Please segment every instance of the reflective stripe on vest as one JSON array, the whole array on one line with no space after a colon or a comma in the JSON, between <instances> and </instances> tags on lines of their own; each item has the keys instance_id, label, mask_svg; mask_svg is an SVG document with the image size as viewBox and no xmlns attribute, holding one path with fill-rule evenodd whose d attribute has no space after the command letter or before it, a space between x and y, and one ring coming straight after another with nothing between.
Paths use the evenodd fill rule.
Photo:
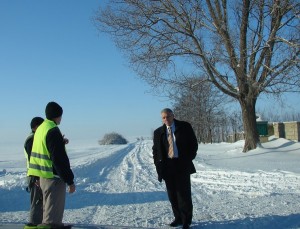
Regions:
<instances>
[{"instance_id":1,"label":"reflective stripe on vest","mask_svg":"<svg viewBox=\"0 0 300 229\"><path fill-rule=\"evenodd\" d=\"M50 153L47 148L46 141L46 137L49 130L57 126L53 121L46 119L45 119L43 123L38 127L35 133L34 138L32 150L30 160L28 172L28 175L32 175L45 178L53 178L54 176L53 172L52 161L50 157Z\"/></svg>"}]
</instances>

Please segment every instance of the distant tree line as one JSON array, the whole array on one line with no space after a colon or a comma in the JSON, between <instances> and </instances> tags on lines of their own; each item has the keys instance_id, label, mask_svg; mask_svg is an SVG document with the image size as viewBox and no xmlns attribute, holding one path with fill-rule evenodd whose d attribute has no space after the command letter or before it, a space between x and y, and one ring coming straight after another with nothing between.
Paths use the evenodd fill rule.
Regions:
<instances>
[{"instance_id":1,"label":"distant tree line","mask_svg":"<svg viewBox=\"0 0 300 229\"><path fill-rule=\"evenodd\" d=\"M264 120L271 122L283 122L296 121L300 121L300 113L295 112L289 113L287 112L282 114L277 112L273 110L268 110L270 111L258 111L258 112Z\"/></svg>"}]
</instances>

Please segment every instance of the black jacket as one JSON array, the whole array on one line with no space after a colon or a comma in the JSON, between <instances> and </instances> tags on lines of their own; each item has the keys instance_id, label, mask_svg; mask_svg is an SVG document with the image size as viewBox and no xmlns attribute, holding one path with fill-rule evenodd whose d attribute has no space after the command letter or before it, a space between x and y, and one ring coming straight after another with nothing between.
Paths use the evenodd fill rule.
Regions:
<instances>
[{"instance_id":1,"label":"black jacket","mask_svg":"<svg viewBox=\"0 0 300 229\"><path fill-rule=\"evenodd\" d=\"M181 121L174 119L175 125L175 129L174 133L176 140L176 144L178 152L179 171L183 173L186 172L190 174L195 173L196 171L192 160L196 157L198 148L198 143L194 132L191 125L187 122ZM158 128L154 131L153 142L153 148L152 146L154 163L158 174L158 180L160 181L165 178L166 165L166 161L168 158L168 143L166 131L166 124Z\"/></svg>"},{"instance_id":2,"label":"black jacket","mask_svg":"<svg viewBox=\"0 0 300 229\"><path fill-rule=\"evenodd\" d=\"M25 151L28 156L27 157L29 163L30 160L31 153L33 142L34 137L33 133L29 135L25 141L24 146Z\"/></svg>"},{"instance_id":3,"label":"black jacket","mask_svg":"<svg viewBox=\"0 0 300 229\"><path fill-rule=\"evenodd\" d=\"M69 185L72 185L74 182L74 175L71 169L69 159L66 152L64 140L62 135L58 127L54 127L48 131L46 138L46 143L53 165L53 172L54 174L59 176L63 181Z\"/></svg>"},{"instance_id":4,"label":"black jacket","mask_svg":"<svg viewBox=\"0 0 300 229\"><path fill-rule=\"evenodd\" d=\"M25 141L24 146L25 151L27 155L26 160L28 160L27 164L28 163L29 163L31 155L32 148L34 137L34 132L32 132L27 138ZM29 176L33 178L29 180L30 182L30 180L35 183L38 179L39 181L39 177L35 176Z\"/></svg>"}]
</instances>

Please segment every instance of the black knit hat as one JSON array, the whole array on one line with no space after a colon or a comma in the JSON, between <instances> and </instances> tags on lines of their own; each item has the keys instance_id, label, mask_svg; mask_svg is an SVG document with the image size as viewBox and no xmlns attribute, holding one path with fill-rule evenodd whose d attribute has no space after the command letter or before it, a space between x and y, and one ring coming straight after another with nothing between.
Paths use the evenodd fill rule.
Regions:
<instances>
[{"instance_id":1,"label":"black knit hat","mask_svg":"<svg viewBox=\"0 0 300 229\"><path fill-rule=\"evenodd\" d=\"M55 102L49 102L47 105L45 110L46 118L50 120L54 118L61 117L63 113L63 110L61 106Z\"/></svg>"},{"instance_id":2,"label":"black knit hat","mask_svg":"<svg viewBox=\"0 0 300 229\"><path fill-rule=\"evenodd\" d=\"M35 128L35 127L40 125L44 120L42 117L34 117L31 121L30 125L31 129Z\"/></svg>"}]
</instances>

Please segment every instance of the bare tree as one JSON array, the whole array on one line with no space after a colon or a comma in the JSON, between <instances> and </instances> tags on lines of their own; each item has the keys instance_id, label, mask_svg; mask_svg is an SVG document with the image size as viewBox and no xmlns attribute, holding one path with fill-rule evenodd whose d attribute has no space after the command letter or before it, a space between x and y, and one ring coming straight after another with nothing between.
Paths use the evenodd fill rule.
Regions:
<instances>
[{"instance_id":1,"label":"bare tree","mask_svg":"<svg viewBox=\"0 0 300 229\"><path fill-rule=\"evenodd\" d=\"M226 104L229 100L228 96L227 96L222 93L211 84L207 81L203 81L204 78L194 77L182 81L185 87L174 85L171 88L169 92L169 97L172 98L175 115L178 118L190 122L192 125L196 135L199 142L208 143L216 142L218 138L219 139L217 131L222 123L218 122L226 117L224 109L224 104Z\"/></svg>"},{"instance_id":2,"label":"bare tree","mask_svg":"<svg viewBox=\"0 0 300 229\"><path fill-rule=\"evenodd\" d=\"M255 107L258 96L262 93L280 93L288 91L299 91L300 86L299 41L300 34L299 11L300 5L299 0L235 0L229 1L221 0L111 0L107 6L99 9L95 16L94 22L100 31L109 33L118 47L129 57L130 63L139 76L155 87L172 82L181 83L182 71L187 75L206 75L208 81L212 82L219 90L237 100L241 106L245 136L244 152L254 149L259 142L259 138L256 127Z\"/></svg>"},{"instance_id":3,"label":"bare tree","mask_svg":"<svg viewBox=\"0 0 300 229\"><path fill-rule=\"evenodd\" d=\"M233 136L233 140L234 142L238 140L238 135L241 134L242 127L241 122L241 116L240 112L234 111L233 111L229 117L228 115L229 122L232 130Z\"/></svg>"}]
</instances>

